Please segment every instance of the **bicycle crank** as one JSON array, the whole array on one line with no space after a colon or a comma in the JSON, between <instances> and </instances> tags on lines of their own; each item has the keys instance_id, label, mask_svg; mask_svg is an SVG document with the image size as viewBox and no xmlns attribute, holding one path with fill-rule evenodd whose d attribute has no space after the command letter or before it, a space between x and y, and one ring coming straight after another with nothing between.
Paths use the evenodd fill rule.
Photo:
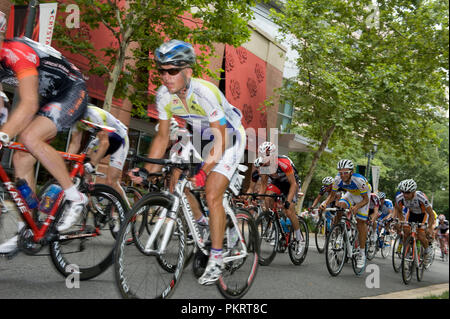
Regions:
<instances>
[{"instance_id":1,"label":"bicycle crank","mask_svg":"<svg viewBox=\"0 0 450 319\"><path fill-rule=\"evenodd\" d=\"M34 239L34 234L32 230L27 227L25 227L19 232L18 237L18 248L26 254L29 255L35 255L42 249L43 245L39 243L34 242L33 237Z\"/></svg>"}]
</instances>

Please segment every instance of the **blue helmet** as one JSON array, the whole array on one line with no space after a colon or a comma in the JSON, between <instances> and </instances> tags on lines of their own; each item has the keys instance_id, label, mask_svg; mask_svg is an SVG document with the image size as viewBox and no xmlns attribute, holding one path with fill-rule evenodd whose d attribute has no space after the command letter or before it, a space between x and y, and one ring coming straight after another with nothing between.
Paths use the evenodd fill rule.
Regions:
<instances>
[{"instance_id":1,"label":"blue helmet","mask_svg":"<svg viewBox=\"0 0 450 319\"><path fill-rule=\"evenodd\" d=\"M166 65L168 64L178 66L191 66L195 64L196 60L195 52L191 44L178 40L171 40L164 43L156 49L155 54L155 61L157 65Z\"/></svg>"}]
</instances>

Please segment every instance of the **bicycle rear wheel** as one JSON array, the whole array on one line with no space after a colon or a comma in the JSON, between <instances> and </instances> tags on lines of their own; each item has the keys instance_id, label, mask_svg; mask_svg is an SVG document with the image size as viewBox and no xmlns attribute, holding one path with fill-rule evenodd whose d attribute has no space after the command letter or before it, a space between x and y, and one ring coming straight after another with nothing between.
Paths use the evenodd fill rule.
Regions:
<instances>
[{"instance_id":1,"label":"bicycle rear wheel","mask_svg":"<svg viewBox=\"0 0 450 319\"><path fill-rule=\"evenodd\" d=\"M395 239L392 246L392 263L394 270L394 271L398 273L401 269L402 255L402 237L397 235L396 237L395 235Z\"/></svg>"},{"instance_id":2,"label":"bicycle rear wheel","mask_svg":"<svg viewBox=\"0 0 450 319\"><path fill-rule=\"evenodd\" d=\"M389 234L385 234L384 236L382 245L381 250L381 254L383 258L385 258L389 257L393 243L393 240L391 235Z\"/></svg>"},{"instance_id":3,"label":"bicycle rear wheel","mask_svg":"<svg viewBox=\"0 0 450 319\"><path fill-rule=\"evenodd\" d=\"M177 215L175 221L167 247L163 253L151 252L146 252L145 247L147 242L154 230L154 225L151 221L158 216L165 210L170 210L172 205L172 199L164 194L149 193L136 203L126 218L117 239L114 261L116 283L122 296L126 298L141 298L145 299L160 298L168 298L174 291L181 277L185 259L186 232L181 216ZM168 217L157 235L157 239L164 234L169 222ZM159 240L154 243L151 249L158 250L158 244Z\"/></svg>"},{"instance_id":4,"label":"bicycle rear wheel","mask_svg":"<svg viewBox=\"0 0 450 319\"><path fill-rule=\"evenodd\" d=\"M225 298L236 299L241 298L247 293L254 281L258 267L259 249L259 238L257 229L252 215L246 210L239 208L235 210L235 214L238 224L237 226L243 238L243 242L231 240L226 236L234 226L229 216L227 216L227 228L225 232L224 249L224 269L221 276L217 282L217 286L220 292ZM243 257L243 250L245 244L247 255ZM231 259L229 262L226 262L227 257Z\"/></svg>"},{"instance_id":5,"label":"bicycle rear wheel","mask_svg":"<svg viewBox=\"0 0 450 319\"><path fill-rule=\"evenodd\" d=\"M276 254L279 241L279 230L274 215L268 211L264 211L258 218L256 222L256 225L259 236L260 242L260 247L259 264L265 266L269 265L274 259Z\"/></svg>"},{"instance_id":6,"label":"bicycle rear wheel","mask_svg":"<svg viewBox=\"0 0 450 319\"><path fill-rule=\"evenodd\" d=\"M364 266L360 268L357 267L357 259L356 261L357 255L354 253L352 255L352 266L354 273L358 276L359 276L364 273L367 265L367 263L368 257L367 259L368 251L368 246L366 242L365 249L364 247L366 259L364 263ZM358 248L360 249L358 234L356 234L356 237L354 241L353 247L353 251L355 252Z\"/></svg>"},{"instance_id":7,"label":"bicycle rear wheel","mask_svg":"<svg viewBox=\"0 0 450 319\"><path fill-rule=\"evenodd\" d=\"M372 234L373 234L373 230L371 227L368 232L366 244L367 250L367 255L366 255L368 260L372 260L375 256L377 252L377 246L379 242L379 238L374 240Z\"/></svg>"},{"instance_id":8,"label":"bicycle rear wheel","mask_svg":"<svg viewBox=\"0 0 450 319\"><path fill-rule=\"evenodd\" d=\"M0 184L0 246L4 244L18 234L18 226L19 212L16 206L14 201L10 198L9 193ZM5 249L4 253L0 252L0 256L10 256L10 254L16 252L17 250L12 251L8 251Z\"/></svg>"},{"instance_id":9,"label":"bicycle rear wheel","mask_svg":"<svg viewBox=\"0 0 450 319\"><path fill-rule=\"evenodd\" d=\"M122 197L113 189L107 185L99 184L95 184L86 193L89 199L86 209L83 213L83 217L80 222L58 236L49 246L51 259L58 271L65 277L72 275L74 271L79 272L79 280L87 280L96 277L106 270L113 262L113 252L115 244L115 238L112 232L108 217L114 214L118 215L120 220L123 221L126 213L126 205ZM63 204L56 216L60 216L66 204ZM59 220L55 220L55 226Z\"/></svg>"},{"instance_id":10,"label":"bicycle rear wheel","mask_svg":"<svg viewBox=\"0 0 450 319\"><path fill-rule=\"evenodd\" d=\"M409 237L406 242L403 248L402 257L401 270L402 268L402 277L403 281L406 285L410 283L415 266L414 258L415 251L414 253L413 242L413 238Z\"/></svg>"},{"instance_id":11,"label":"bicycle rear wheel","mask_svg":"<svg viewBox=\"0 0 450 319\"><path fill-rule=\"evenodd\" d=\"M344 265L347 252L346 238L344 226L341 224L333 225L327 237L325 248L326 265L329 272L332 276L337 276L341 272Z\"/></svg>"},{"instance_id":12,"label":"bicycle rear wheel","mask_svg":"<svg viewBox=\"0 0 450 319\"><path fill-rule=\"evenodd\" d=\"M309 232L308 225L302 217L298 216L298 218L300 229L301 239L295 237L295 232L292 226L291 227L289 250L289 255L291 260L294 265L301 265L305 259L308 251L309 243Z\"/></svg>"},{"instance_id":13,"label":"bicycle rear wheel","mask_svg":"<svg viewBox=\"0 0 450 319\"><path fill-rule=\"evenodd\" d=\"M417 279L419 282L422 281L425 268L424 255L425 250L421 244L420 249L418 249L419 259L419 264L416 268L416 275Z\"/></svg>"},{"instance_id":14,"label":"bicycle rear wheel","mask_svg":"<svg viewBox=\"0 0 450 319\"><path fill-rule=\"evenodd\" d=\"M316 226L315 233L315 242L317 250L319 253L323 253L325 249L326 240L327 234L327 228L326 224L322 218Z\"/></svg>"}]
</instances>

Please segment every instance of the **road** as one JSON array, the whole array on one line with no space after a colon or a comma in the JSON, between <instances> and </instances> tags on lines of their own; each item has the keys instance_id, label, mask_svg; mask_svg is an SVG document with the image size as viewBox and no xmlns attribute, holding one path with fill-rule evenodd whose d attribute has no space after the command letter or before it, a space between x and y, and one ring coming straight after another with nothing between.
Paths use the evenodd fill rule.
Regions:
<instances>
[{"instance_id":1,"label":"road","mask_svg":"<svg viewBox=\"0 0 450 319\"><path fill-rule=\"evenodd\" d=\"M436 259L430 269L425 272L423 282L417 282L415 275L408 286L404 285L400 273L394 273L390 258L383 260L379 254L369 263L377 266L370 266L372 270L359 277L354 275L351 264L346 264L340 275L336 277L330 276L325 265L325 255L318 253L312 240L305 262L300 266L294 266L290 261L288 254L278 254L269 266L259 267L256 279L245 299L355 299L422 287L449 282L449 264ZM95 279L81 282L79 288L66 288L65 279L56 272L48 256L28 256L21 253L11 260L0 258L0 299L19 299L23 298L32 299L115 299L120 297L115 285L112 267ZM172 297L178 299L222 299L216 287L203 287L197 284L191 270L191 266L188 266L177 289ZM373 269L379 270L379 280L373 280L375 273ZM368 287L367 283L372 286L379 283L379 287ZM45 247L40 254L47 253Z\"/></svg>"}]
</instances>

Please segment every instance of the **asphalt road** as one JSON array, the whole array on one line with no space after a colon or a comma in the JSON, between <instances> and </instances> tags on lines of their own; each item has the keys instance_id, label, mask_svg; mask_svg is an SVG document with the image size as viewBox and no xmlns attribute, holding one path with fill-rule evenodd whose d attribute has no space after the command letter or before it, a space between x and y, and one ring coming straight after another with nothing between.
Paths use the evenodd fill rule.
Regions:
<instances>
[{"instance_id":1,"label":"asphalt road","mask_svg":"<svg viewBox=\"0 0 450 319\"><path fill-rule=\"evenodd\" d=\"M326 267L324 254L318 253L312 240L305 262L300 266L294 266L291 262L287 253L277 255L271 265L263 267L259 267L256 279L252 287L244 299L355 299L422 287L449 282L449 264L436 259L430 269L425 272L423 282L417 282L415 276L407 287L401 279L401 273L394 273L390 258L384 259L378 254L370 263L370 271L359 277L354 275L351 264L346 264L340 275L336 277L330 276ZM21 253L11 260L0 258L0 299L113 299L121 298L114 282L113 267L109 268L106 272L94 279L81 282L79 288L67 288L65 280L54 268L48 256L28 256ZM215 286L205 287L198 285L192 273L192 267L188 266L172 298L181 299L223 299ZM46 248L41 251L41 254L48 252ZM379 277L375 277L375 271L379 272ZM370 288L370 285L379 286Z\"/></svg>"}]
</instances>

